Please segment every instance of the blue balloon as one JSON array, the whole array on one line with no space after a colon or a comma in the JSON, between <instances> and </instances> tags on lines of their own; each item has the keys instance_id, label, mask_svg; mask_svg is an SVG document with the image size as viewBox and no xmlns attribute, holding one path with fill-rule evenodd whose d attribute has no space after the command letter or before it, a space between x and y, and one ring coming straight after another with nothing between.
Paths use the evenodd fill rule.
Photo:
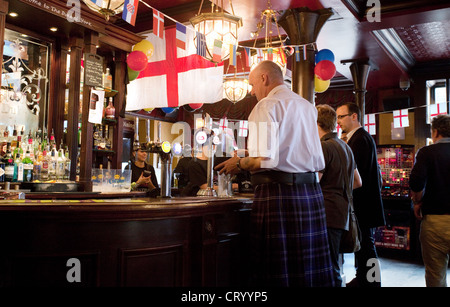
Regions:
<instances>
[{"instance_id":1,"label":"blue balloon","mask_svg":"<svg viewBox=\"0 0 450 307\"><path fill-rule=\"evenodd\" d=\"M163 107L165 108L161 108L164 113L168 114L172 113L175 109L176 108L167 107Z\"/></svg>"},{"instance_id":2,"label":"blue balloon","mask_svg":"<svg viewBox=\"0 0 450 307\"><path fill-rule=\"evenodd\" d=\"M321 61L324 60L328 60L332 62L334 62L335 58L333 53L331 50L327 49L322 49L316 54L315 58L315 62L316 64Z\"/></svg>"}]
</instances>

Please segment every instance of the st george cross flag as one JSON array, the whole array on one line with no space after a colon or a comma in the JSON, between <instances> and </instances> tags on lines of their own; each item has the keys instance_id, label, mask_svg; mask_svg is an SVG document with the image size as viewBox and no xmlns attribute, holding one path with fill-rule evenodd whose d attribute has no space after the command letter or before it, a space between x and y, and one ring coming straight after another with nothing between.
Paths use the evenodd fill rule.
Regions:
<instances>
[{"instance_id":1,"label":"st george cross flag","mask_svg":"<svg viewBox=\"0 0 450 307\"><path fill-rule=\"evenodd\" d=\"M186 49L186 26L183 25L179 23L176 23L176 46L184 50Z\"/></svg>"},{"instance_id":2,"label":"st george cross flag","mask_svg":"<svg viewBox=\"0 0 450 307\"><path fill-rule=\"evenodd\" d=\"M257 56L256 61L257 61L256 65L257 64L262 61L264 60L264 56L263 51L262 49L258 49L256 50L257 52Z\"/></svg>"},{"instance_id":3,"label":"st george cross flag","mask_svg":"<svg viewBox=\"0 0 450 307\"><path fill-rule=\"evenodd\" d=\"M134 26L135 24L137 13L138 8L139 0L125 0L124 5L124 7L122 15L122 19Z\"/></svg>"},{"instance_id":4,"label":"st george cross flag","mask_svg":"<svg viewBox=\"0 0 450 307\"><path fill-rule=\"evenodd\" d=\"M243 137L247 137L248 133L248 121L246 120L242 120L240 121L239 122L239 131L238 136Z\"/></svg>"},{"instance_id":5,"label":"st george cross flag","mask_svg":"<svg viewBox=\"0 0 450 307\"><path fill-rule=\"evenodd\" d=\"M213 56L212 60L217 63L221 62L222 56L221 58L222 45L222 41L220 40L215 39L214 42L213 52Z\"/></svg>"},{"instance_id":6,"label":"st george cross flag","mask_svg":"<svg viewBox=\"0 0 450 307\"><path fill-rule=\"evenodd\" d=\"M376 125L375 114L366 114L365 116L365 120L364 127L367 132L371 135L376 135Z\"/></svg>"},{"instance_id":7,"label":"st george cross flag","mask_svg":"<svg viewBox=\"0 0 450 307\"><path fill-rule=\"evenodd\" d=\"M438 104L433 104L429 105L429 112L430 120L436 116L442 114L448 114L447 109L447 103L436 103Z\"/></svg>"},{"instance_id":8,"label":"st george cross flag","mask_svg":"<svg viewBox=\"0 0 450 307\"><path fill-rule=\"evenodd\" d=\"M225 116L225 118L221 118L219 122L219 127L220 131L226 131L226 130L228 127L228 120Z\"/></svg>"},{"instance_id":9,"label":"st george cross flag","mask_svg":"<svg viewBox=\"0 0 450 307\"><path fill-rule=\"evenodd\" d=\"M162 39L164 38L164 15L160 12L154 9L153 10L153 33Z\"/></svg>"},{"instance_id":10,"label":"st george cross flag","mask_svg":"<svg viewBox=\"0 0 450 307\"><path fill-rule=\"evenodd\" d=\"M215 64L207 60L196 54L196 50L193 38L196 32L189 28L187 32L186 43L186 51L176 47L176 28L165 29L165 39L161 40L152 33L145 38L151 42L154 47L154 51L153 55L149 60L147 67L139 73L138 77L127 85L127 94L126 111L137 110L147 108L176 107L192 103L213 103L223 99L223 64Z\"/></svg>"},{"instance_id":11,"label":"st george cross flag","mask_svg":"<svg viewBox=\"0 0 450 307\"><path fill-rule=\"evenodd\" d=\"M409 127L408 110L409 109L404 109L400 110L395 110L393 113L394 124L394 128Z\"/></svg>"}]
</instances>

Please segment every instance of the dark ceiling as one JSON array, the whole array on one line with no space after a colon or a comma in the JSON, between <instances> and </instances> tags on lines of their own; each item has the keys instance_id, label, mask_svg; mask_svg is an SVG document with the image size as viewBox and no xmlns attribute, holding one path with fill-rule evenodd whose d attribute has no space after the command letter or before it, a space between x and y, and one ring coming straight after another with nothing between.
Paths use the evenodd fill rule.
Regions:
<instances>
[{"instance_id":1,"label":"dark ceiling","mask_svg":"<svg viewBox=\"0 0 450 307\"><path fill-rule=\"evenodd\" d=\"M332 82L335 86L348 85L352 79L348 64L342 64L341 61L364 58L369 58L371 65L371 71L367 84L367 89L398 87L400 79L409 78L412 70L417 66L426 66L431 63L448 63L450 59L450 2L446 0L384 0L378 1L352 0L270 0L271 7L282 14L285 9L305 7L314 10L325 8L331 8L334 14L328 20L318 35L317 46L319 50L325 48L332 50L335 55L337 74ZM251 41L250 33L256 30L256 25L260 20L261 12L268 7L268 0L231 0L235 14L243 18L243 27L239 29L239 42ZM198 13L201 1L195 0L143 0L151 6L177 21L188 24L190 18ZM136 27L128 25L120 18L114 23L136 33L149 32L152 28L152 10L143 3L139 3ZM367 4L380 2L380 22L369 22L366 17L373 5ZM225 10L230 11L229 0L223 0ZM210 9L210 1L204 0L203 8ZM173 22L166 18L167 26Z\"/></svg>"},{"instance_id":2,"label":"dark ceiling","mask_svg":"<svg viewBox=\"0 0 450 307\"><path fill-rule=\"evenodd\" d=\"M312 11L330 7L333 13L321 30L317 39L317 49L331 49L336 57L335 63L337 72L331 83L331 88L348 87L353 83L347 60L370 59L371 69L367 83L367 90L398 87L400 79L411 78L411 73L418 69L432 69L436 67L450 67L450 0L280 0L270 0L272 8L282 14L286 9L306 7ZM173 25L173 20L187 24L199 11L201 0L140 0L137 17L136 26L129 25L117 15L109 21L115 25L137 34L149 33L152 29L152 10L145 3L171 17L164 20L167 26ZM256 30L262 11L268 7L268 0L232 0L234 12L243 19L243 26L239 30L239 45L252 41L250 33ZM367 18L373 5L368 3L380 3L380 22L370 22ZM45 24L46 16L37 14L28 21L27 28L33 28L33 24ZM8 0L10 7L31 10L19 0ZM203 11L210 11L210 1L204 0ZM229 0L223 0L225 10L230 11ZM14 22L11 18L7 17L7 22ZM66 0L59 0L65 4Z\"/></svg>"}]
</instances>

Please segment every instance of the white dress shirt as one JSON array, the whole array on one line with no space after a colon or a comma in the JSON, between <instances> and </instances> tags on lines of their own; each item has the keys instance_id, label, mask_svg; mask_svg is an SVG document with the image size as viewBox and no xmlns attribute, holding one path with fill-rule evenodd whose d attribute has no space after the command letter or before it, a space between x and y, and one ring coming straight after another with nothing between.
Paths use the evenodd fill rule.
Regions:
<instances>
[{"instance_id":1,"label":"white dress shirt","mask_svg":"<svg viewBox=\"0 0 450 307\"><path fill-rule=\"evenodd\" d=\"M270 159L262 161L261 167L265 169L271 169L294 173L313 172L321 170L325 168L325 163L317 127L317 111L314 105L290 90L285 85L281 85L274 88L265 98L260 100L254 108L249 116L249 129L248 148L250 157L264 157Z\"/></svg>"}]
</instances>

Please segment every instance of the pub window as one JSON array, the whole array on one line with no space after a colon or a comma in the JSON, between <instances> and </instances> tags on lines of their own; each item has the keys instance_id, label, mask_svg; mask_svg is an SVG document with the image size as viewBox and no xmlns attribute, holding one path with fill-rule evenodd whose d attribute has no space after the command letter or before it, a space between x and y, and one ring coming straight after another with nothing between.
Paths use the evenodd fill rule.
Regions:
<instances>
[{"instance_id":1,"label":"pub window","mask_svg":"<svg viewBox=\"0 0 450 307\"><path fill-rule=\"evenodd\" d=\"M427 80L426 84L427 88L427 124L431 124L431 118L430 105L437 104L442 104L446 103L448 108L448 99L447 95L448 89L448 80L444 79L439 79L437 80Z\"/></svg>"},{"instance_id":2,"label":"pub window","mask_svg":"<svg viewBox=\"0 0 450 307\"><path fill-rule=\"evenodd\" d=\"M49 79L49 66L50 44L33 37L25 35L9 29L5 29L5 33L2 66L0 102L0 133L7 131L11 135L14 130L28 134L29 131L35 132L41 127L46 127L47 117L47 110Z\"/></svg>"}]
</instances>

